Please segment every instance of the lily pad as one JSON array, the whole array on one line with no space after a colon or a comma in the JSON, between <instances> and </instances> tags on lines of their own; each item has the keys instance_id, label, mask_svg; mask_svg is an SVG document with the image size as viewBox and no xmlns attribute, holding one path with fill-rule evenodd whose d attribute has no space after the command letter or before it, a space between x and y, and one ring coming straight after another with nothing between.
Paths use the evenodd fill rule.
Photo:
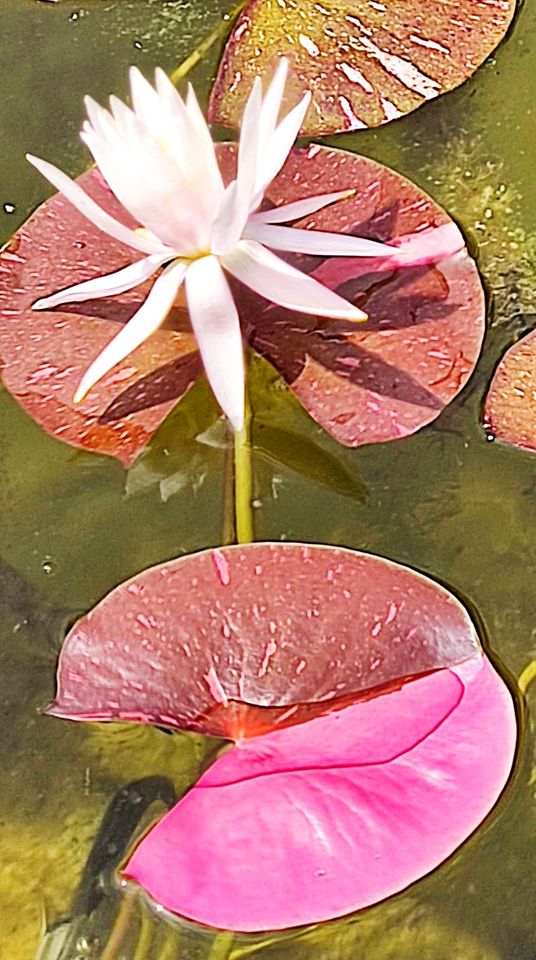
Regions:
<instances>
[{"instance_id":1,"label":"lily pad","mask_svg":"<svg viewBox=\"0 0 536 960\"><path fill-rule=\"evenodd\" d=\"M207 551L152 568L117 588L75 626L65 641L58 672L58 696L49 713L74 719L138 720L226 736L238 744L218 759L198 783L139 845L124 870L168 910L209 925L244 931L279 929L340 916L388 897L436 867L473 832L494 805L508 777L515 747L516 723L511 695L484 655L467 612L447 590L414 571L384 559L337 548L263 543Z\"/></svg>"},{"instance_id":2,"label":"lily pad","mask_svg":"<svg viewBox=\"0 0 536 960\"><path fill-rule=\"evenodd\" d=\"M84 370L117 331L118 325L126 323L144 301L151 283L109 299L69 305L69 309L33 312L32 303L46 293L119 268L137 259L133 251L96 229L59 194L44 203L0 254L0 363L3 383L33 419L54 436L78 447L113 455L128 466L148 442L157 427L199 374L200 364L193 335L185 325L186 309L179 304L173 312L177 331L161 331L93 389L84 402L73 405L73 396ZM98 172L91 170L77 181L103 208L129 226L134 224L104 183ZM112 402L142 378L144 382L144 400L131 404L126 413L110 421L102 416ZM174 385L171 398L166 396L166 387L160 380L172 376Z\"/></svg>"},{"instance_id":3,"label":"lily pad","mask_svg":"<svg viewBox=\"0 0 536 960\"><path fill-rule=\"evenodd\" d=\"M320 4L313 0L290 4L274 0L250 0L239 17L227 43L211 95L209 114L211 121L237 128L254 77L272 72L279 57L285 55L290 61L296 99L309 89L313 98L301 132L306 136L316 136L377 126L402 116L464 82L493 51L506 34L515 12L516 0L460 0L455 9L447 2L421 4L421 0L389 0L389 4L362 0L328 0Z\"/></svg>"},{"instance_id":4,"label":"lily pad","mask_svg":"<svg viewBox=\"0 0 536 960\"><path fill-rule=\"evenodd\" d=\"M331 919L373 904L401 890L438 866L476 829L494 805L509 775L515 744L515 718L509 693L484 657L415 681L401 690L293 728L254 739L222 756L137 848L124 871L170 911L213 926L246 931L279 929ZM499 733L491 745L490 729Z\"/></svg>"},{"instance_id":5,"label":"lily pad","mask_svg":"<svg viewBox=\"0 0 536 960\"><path fill-rule=\"evenodd\" d=\"M492 436L515 446L535 451L536 447L536 330L509 348L495 372L486 400L484 416L486 428Z\"/></svg>"},{"instance_id":6,"label":"lily pad","mask_svg":"<svg viewBox=\"0 0 536 960\"><path fill-rule=\"evenodd\" d=\"M339 441L349 446L404 437L433 420L468 380L478 357L485 325L484 296L476 268L465 248L462 236L447 214L416 186L384 166L346 152L315 146L292 152L282 172L267 190L266 204L276 206L319 193L355 189L356 195L297 223L299 227L357 234L400 245L400 259L324 258L288 254L288 259L368 312L368 322L352 326L298 314L276 307L236 283L235 290L245 339L278 370L314 419ZM51 311L31 311L33 301L59 288L120 268L136 259L132 251L99 232L58 195L41 206L0 257L0 351L4 383L33 418L55 436L75 445L116 456L127 465L133 461L176 401L182 397L202 370L184 302L178 301L162 329L100 382L82 403L75 406L71 400L82 373L121 323L128 321L147 294L150 283L113 298L63 306ZM80 184L109 212L131 226L131 221L95 171L80 177ZM233 144L218 148L225 179L233 177L236 154Z\"/></svg>"},{"instance_id":7,"label":"lily pad","mask_svg":"<svg viewBox=\"0 0 536 960\"><path fill-rule=\"evenodd\" d=\"M57 698L48 712L71 719L134 720L240 739L309 718L351 698L365 697L412 677L478 656L479 644L467 612L448 592L419 574L383 559L336 548L261 543L206 551L151 568L115 589L72 629L65 642L59 664Z\"/></svg>"}]
</instances>

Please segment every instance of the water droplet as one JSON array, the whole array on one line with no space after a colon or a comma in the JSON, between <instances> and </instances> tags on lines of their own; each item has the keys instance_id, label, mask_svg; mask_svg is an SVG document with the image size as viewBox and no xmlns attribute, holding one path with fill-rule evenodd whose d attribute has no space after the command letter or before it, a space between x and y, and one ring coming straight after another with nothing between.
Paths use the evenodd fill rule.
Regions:
<instances>
[{"instance_id":1,"label":"water droplet","mask_svg":"<svg viewBox=\"0 0 536 960\"><path fill-rule=\"evenodd\" d=\"M10 202L5 202L3 205L3 209L6 214L12 214L14 213L16 209L16 205L14 203Z\"/></svg>"},{"instance_id":2,"label":"water droplet","mask_svg":"<svg viewBox=\"0 0 536 960\"><path fill-rule=\"evenodd\" d=\"M143 45L141 41L139 40L135 40L134 42L133 40L133 45L135 48L140 50L143 49Z\"/></svg>"},{"instance_id":3,"label":"water droplet","mask_svg":"<svg viewBox=\"0 0 536 960\"><path fill-rule=\"evenodd\" d=\"M78 249L83 249L86 247L86 243L83 241L78 241L74 242L74 247Z\"/></svg>"},{"instance_id":4,"label":"water droplet","mask_svg":"<svg viewBox=\"0 0 536 960\"><path fill-rule=\"evenodd\" d=\"M53 562L49 556L42 562L41 567L42 571L47 575L50 575L54 573L56 566L54 562Z\"/></svg>"}]
</instances>

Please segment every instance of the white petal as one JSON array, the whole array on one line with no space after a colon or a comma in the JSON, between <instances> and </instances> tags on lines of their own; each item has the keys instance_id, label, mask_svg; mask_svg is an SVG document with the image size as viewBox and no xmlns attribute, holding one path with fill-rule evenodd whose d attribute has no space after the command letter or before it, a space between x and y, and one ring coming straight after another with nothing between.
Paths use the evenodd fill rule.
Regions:
<instances>
[{"instance_id":1,"label":"white petal","mask_svg":"<svg viewBox=\"0 0 536 960\"><path fill-rule=\"evenodd\" d=\"M213 219L216 207L223 193L223 185L212 140L197 101L190 111L169 79L160 69L155 72L156 91L136 68L131 68L130 77L133 103L138 116L161 146L170 153L195 195L198 206L205 219L207 230Z\"/></svg>"},{"instance_id":2,"label":"white petal","mask_svg":"<svg viewBox=\"0 0 536 960\"><path fill-rule=\"evenodd\" d=\"M255 187L256 196L254 203L249 209L253 210L258 205L266 188L282 168L295 141L301 127L311 99L311 95L308 91L300 102L288 113L275 130L271 143L267 147L263 156L259 158L259 164Z\"/></svg>"},{"instance_id":3,"label":"white petal","mask_svg":"<svg viewBox=\"0 0 536 960\"><path fill-rule=\"evenodd\" d=\"M152 276L163 263L170 257L167 255L154 255L138 261L114 273L97 277L62 290L48 297L37 300L33 305L31 309L50 309L65 303L81 302L91 299L117 295L137 286Z\"/></svg>"},{"instance_id":4,"label":"white petal","mask_svg":"<svg viewBox=\"0 0 536 960\"><path fill-rule=\"evenodd\" d=\"M268 88L263 98L259 127L259 156L262 157L262 152L271 146L271 141L277 125L288 72L288 61L285 57L281 57Z\"/></svg>"},{"instance_id":5,"label":"white petal","mask_svg":"<svg viewBox=\"0 0 536 960\"><path fill-rule=\"evenodd\" d=\"M84 375L74 396L74 403L80 402L93 386L115 366L146 340L161 325L172 306L186 271L186 264L180 261L176 261L165 268L155 282L146 300L137 312L100 353Z\"/></svg>"},{"instance_id":6,"label":"white petal","mask_svg":"<svg viewBox=\"0 0 536 960\"><path fill-rule=\"evenodd\" d=\"M313 278L290 266L261 245L253 241L241 241L233 251L221 259L222 265L239 280L268 300L295 311L335 319L357 321L366 319L366 314Z\"/></svg>"},{"instance_id":7,"label":"white petal","mask_svg":"<svg viewBox=\"0 0 536 960\"><path fill-rule=\"evenodd\" d=\"M393 257L401 255L399 248L368 239L341 234L261 223L250 219L244 232L244 236L278 250L316 255L354 257Z\"/></svg>"},{"instance_id":8,"label":"white petal","mask_svg":"<svg viewBox=\"0 0 536 960\"><path fill-rule=\"evenodd\" d=\"M241 235L249 214L257 177L259 126L262 104L262 88L260 78L256 77L245 107L241 127L236 180L228 186L214 221L212 237L212 248L215 253L222 254L233 248Z\"/></svg>"},{"instance_id":9,"label":"white petal","mask_svg":"<svg viewBox=\"0 0 536 960\"><path fill-rule=\"evenodd\" d=\"M283 223L303 218L329 205L355 195L355 188L343 191L317 195L253 214L249 218L250 222L270 224Z\"/></svg>"},{"instance_id":10,"label":"white petal","mask_svg":"<svg viewBox=\"0 0 536 960\"><path fill-rule=\"evenodd\" d=\"M113 192L137 220L162 240L165 245L179 252L194 253L199 247L198 231L199 220L188 185L170 156L156 142L139 120L132 114L132 123L134 130L128 138L119 139L112 144L98 136L84 131L81 135Z\"/></svg>"},{"instance_id":11,"label":"white petal","mask_svg":"<svg viewBox=\"0 0 536 960\"><path fill-rule=\"evenodd\" d=\"M103 210L79 185L60 170L51 164L45 161L28 154L27 158L52 185L62 193L69 202L91 222L101 230L120 242L124 243L136 250L149 254L166 252L167 248L163 244L155 242L151 239L140 235L136 232L120 223Z\"/></svg>"},{"instance_id":12,"label":"white petal","mask_svg":"<svg viewBox=\"0 0 536 960\"><path fill-rule=\"evenodd\" d=\"M213 146L212 140L209 129L204 116L199 105L193 86L189 84L187 89L186 106L191 119L200 137L204 140L207 145L211 144Z\"/></svg>"},{"instance_id":13,"label":"white petal","mask_svg":"<svg viewBox=\"0 0 536 960\"><path fill-rule=\"evenodd\" d=\"M235 430L239 431L243 427L244 415L244 371L243 350L239 318L229 286L216 257L206 256L193 262L187 271L185 283L187 300L192 326L197 339L207 377L217 400Z\"/></svg>"}]
</instances>

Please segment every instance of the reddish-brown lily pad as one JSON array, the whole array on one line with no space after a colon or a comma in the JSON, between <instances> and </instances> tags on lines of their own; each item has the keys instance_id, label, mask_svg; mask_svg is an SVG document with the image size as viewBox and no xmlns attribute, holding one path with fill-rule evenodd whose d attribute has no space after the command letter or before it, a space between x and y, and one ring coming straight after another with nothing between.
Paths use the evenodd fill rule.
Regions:
<instances>
[{"instance_id":1,"label":"reddish-brown lily pad","mask_svg":"<svg viewBox=\"0 0 536 960\"><path fill-rule=\"evenodd\" d=\"M149 282L121 296L73 305L66 309L51 311L32 311L32 304L39 297L88 278L114 271L137 258L133 251L99 231L60 195L56 195L39 208L0 255L0 361L3 383L25 409L44 428L54 436L76 446L115 456L127 466L138 455L181 394L185 393L200 371L194 338L189 330L161 331L102 382L79 405L73 405L73 395L84 371L103 347L140 306L150 287ZM138 412L135 407L126 416L107 422L99 418L114 399L134 383L158 370L174 369L174 391L169 399L157 386L153 401L151 380L147 383L145 404ZM82 187L112 214L131 227L133 222L94 170L78 179Z\"/></svg>"},{"instance_id":2,"label":"reddish-brown lily pad","mask_svg":"<svg viewBox=\"0 0 536 960\"><path fill-rule=\"evenodd\" d=\"M314 419L343 444L352 445L402 438L433 420L468 380L479 354L485 323L484 296L476 268L466 250L460 233L444 211L413 184L378 163L345 152L317 147L294 151L266 194L268 207L320 193L356 188L356 195L301 221L295 226L361 235L400 245L401 259L326 258L288 255L299 266L368 312L367 323L346 325L297 314L271 304L235 283L245 340L276 367ZM50 311L32 311L32 303L53 291L127 265L138 255L100 232L58 195L39 208L0 257L0 359L4 384L34 419L55 436L77 446L116 456L128 465L143 448L165 416L202 370L183 300L177 303L163 328L100 382L82 403L75 406L72 397L84 370L122 324L130 318L146 295L151 282L117 297L69 305ZM109 212L131 226L132 222L93 170L81 177L81 185ZM235 147L221 144L220 159L227 180L234 174Z\"/></svg>"},{"instance_id":3,"label":"reddish-brown lily pad","mask_svg":"<svg viewBox=\"0 0 536 960\"><path fill-rule=\"evenodd\" d=\"M495 372L486 400L484 417L487 431L496 438L516 446L536 451L536 330L509 348Z\"/></svg>"},{"instance_id":4,"label":"reddish-brown lily pad","mask_svg":"<svg viewBox=\"0 0 536 960\"><path fill-rule=\"evenodd\" d=\"M465 661L479 653L478 641L469 616L451 594L423 576L384 559L335 548L272 544L254 544L206 551L152 568L116 588L70 631L60 657L57 697L49 712L73 719L138 720L238 739L280 726L301 721L349 698L364 697L413 677Z\"/></svg>"},{"instance_id":5,"label":"reddish-brown lily pad","mask_svg":"<svg viewBox=\"0 0 536 960\"><path fill-rule=\"evenodd\" d=\"M74 719L136 720L226 736L236 741L165 818L142 840L124 870L170 911L210 925L248 931L284 928L340 916L390 896L436 867L478 826L496 802L511 770L516 739L515 711L509 691L482 652L468 613L447 590L413 571L383 559L336 548L286 544L254 544L207 551L150 569L117 588L74 627L65 642L58 671L58 696L49 713Z\"/></svg>"},{"instance_id":6,"label":"reddish-brown lily pad","mask_svg":"<svg viewBox=\"0 0 536 960\"><path fill-rule=\"evenodd\" d=\"M310 89L313 98L302 129L304 135L322 135L377 126L409 113L427 101L458 86L472 75L504 37L516 11L516 0L461 0L457 3L414 0L389 0L385 2L327 0L321 3L310 0L289 4L274 0L251 0L240 15L227 43L212 92L209 111L211 121L238 128L247 96L255 76L270 73L280 56L288 57L293 81L292 96L296 98Z\"/></svg>"}]
</instances>

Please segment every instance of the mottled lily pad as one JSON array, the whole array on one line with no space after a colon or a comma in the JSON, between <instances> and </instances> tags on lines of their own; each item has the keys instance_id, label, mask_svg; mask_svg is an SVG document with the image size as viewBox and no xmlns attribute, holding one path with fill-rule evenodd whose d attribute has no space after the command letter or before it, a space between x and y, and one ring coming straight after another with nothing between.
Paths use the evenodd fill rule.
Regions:
<instances>
[{"instance_id":1,"label":"mottled lily pad","mask_svg":"<svg viewBox=\"0 0 536 960\"><path fill-rule=\"evenodd\" d=\"M499 365L493 379L486 399L484 416L486 428L493 437L519 447L536 451L536 330L509 348Z\"/></svg>"},{"instance_id":2,"label":"mottled lily pad","mask_svg":"<svg viewBox=\"0 0 536 960\"><path fill-rule=\"evenodd\" d=\"M484 297L478 274L456 226L429 197L408 181L379 164L344 152L316 146L292 153L282 172L267 190L267 205L279 205L317 193L356 188L356 195L299 222L299 227L357 234L401 245L400 259L325 258L288 254L294 263L367 311L370 319L365 324L347 325L299 315L273 305L235 284L245 339L275 366L314 419L343 444L355 445L404 437L433 420L468 380L479 354L485 322ZM0 353L4 383L33 418L55 436L77 446L114 455L128 465L144 447L175 402L182 397L202 370L184 302L178 301L162 329L100 382L80 405L71 400L84 369L146 297L150 282L118 297L63 306L52 311L31 311L33 301L58 289L117 269L136 259L132 251L99 232L58 195L41 206L0 257ZM109 212L129 225L133 224L94 170L81 177L81 185ZM235 147L222 144L219 155L227 180L234 173Z\"/></svg>"},{"instance_id":3,"label":"mottled lily pad","mask_svg":"<svg viewBox=\"0 0 536 960\"><path fill-rule=\"evenodd\" d=\"M296 99L309 89L313 100L302 129L304 135L322 135L377 126L397 118L463 83L493 51L505 35L516 10L516 0L461 0L457 3L413 0L389 0L383 3L366 0L327 0L321 3L311 0L288 3L277 0L251 0L240 15L227 43L212 92L209 114L212 121L237 128L254 77L272 71L280 55L289 58L294 85L291 93Z\"/></svg>"},{"instance_id":4,"label":"mottled lily pad","mask_svg":"<svg viewBox=\"0 0 536 960\"><path fill-rule=\"evenodd\" d=\"M516 721L510 693L483 654L468 613L450 593L427 578L384 559L335 548L285 544L254 544L207 551L154 567L117 588L75 626L65 641L59 664L57 697L49 713L74 719L139 720L226 736L238 745L223 755L138 847L124 870L170 911L213 926L248 931L285 928L343 915L389 896L436 867L479 825L496 801L508 777L515 747Z\"/></svg>"}]
</instances>

